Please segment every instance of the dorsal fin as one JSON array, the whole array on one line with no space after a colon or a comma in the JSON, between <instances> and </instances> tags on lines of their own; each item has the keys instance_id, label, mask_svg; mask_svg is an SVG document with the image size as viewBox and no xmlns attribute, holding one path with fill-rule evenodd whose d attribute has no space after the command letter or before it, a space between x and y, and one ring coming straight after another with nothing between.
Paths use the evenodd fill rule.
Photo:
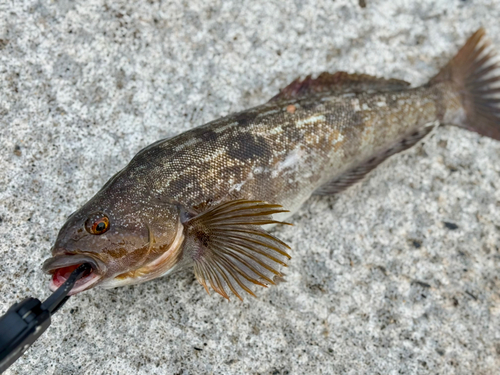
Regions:
<instances>
[{"instance_id":1,"label":"dorsal fin","mask_svg":"<svg viewBox=\"0 0 500 375\"><path fill-rule=\"evenodd\" d=\"M325 72L320 74L317 78L312 79L311 75L307 76L304 80L297 79L280 91L281 92L269 101L285 100L303 97L319 93L330 92L333 94L338 93L344 93L348 92L359 93L366 91L389 91L405 89L411 84L408 82L396 79L388 79L376 77L364 74L350 74L346 72L340 71L333 74Z\"/></svg>"}]
</instances>

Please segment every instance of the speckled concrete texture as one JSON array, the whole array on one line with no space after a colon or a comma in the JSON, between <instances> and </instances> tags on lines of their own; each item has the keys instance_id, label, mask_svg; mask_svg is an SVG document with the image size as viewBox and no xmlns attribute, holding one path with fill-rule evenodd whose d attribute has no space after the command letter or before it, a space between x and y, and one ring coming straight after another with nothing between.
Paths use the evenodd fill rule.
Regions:
<instances>
[{"instance_id":1,"label":"speckled concrete texture","mask_svg":"<svg viewBox=\"0 0 500 375\"><path fill-rule=\"evenodd\" d=\"M50 330L6 373L19 374L496 374L500 373L500 143L457 128L442 127L417 147L386 162L364 181L334 198L311 198L293 218L294 228L277 228L275 233L294 248L286 282L259 293L259 298L227 302L217 295L208 296L189 271L141 285L109 290L94 289L71 299L54 319ZM440 68L481 24L495 44L500 49L500 2L492 0L359 1L339 0L254 1L193 0L189 1L42 1L0 1L0 311L27 296L48 297L48 277L39 269L67 216L79 207L144 146L229 113L261 104L298 76L345 70L407 80L415 85L422 84Z\"/></svg>"}]
</instances>

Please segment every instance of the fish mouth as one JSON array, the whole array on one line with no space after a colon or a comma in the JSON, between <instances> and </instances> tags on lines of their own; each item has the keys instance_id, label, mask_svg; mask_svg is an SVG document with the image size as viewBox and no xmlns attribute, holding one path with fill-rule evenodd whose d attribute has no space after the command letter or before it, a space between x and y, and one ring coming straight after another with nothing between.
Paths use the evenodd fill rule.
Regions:
<instances>
[{"instance_id":1,"label":"fish mouth","mask_svg":"<svg viewBox=\"0 0 500 375\"><path fill-rule=\"evenodd\" d=\"M106 271L106 267L103 262L88 255L79 254L75 255L62 255L53 257L46 260L41 269L47 274L51 274L52 278L49 287L52 291L57 290L69 277L72 272L80 265L86 263L91 266L91 270L87 272L78 280L76 282L68 295L72 295L91 288L102 278Z\"/></svg>"}]
</instances>

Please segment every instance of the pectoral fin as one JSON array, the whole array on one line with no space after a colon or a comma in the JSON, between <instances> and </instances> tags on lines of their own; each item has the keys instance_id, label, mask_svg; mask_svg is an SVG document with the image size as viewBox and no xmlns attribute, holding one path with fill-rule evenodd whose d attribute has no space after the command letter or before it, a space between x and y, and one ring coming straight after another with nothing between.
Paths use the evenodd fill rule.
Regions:
<instances>
[{"instance_id":1,"label":"pectoral fin","mask_svg":"<svg viewBox=\"0 0 500 375\"><path fill-rule=\"evenodd\" d=\"M251 289L252 285L259 285L265 287L270 284L275 284L274 277L284 277L279 270L280 266L287 266L285 262L291 257L287 254L289 246L264 230L259 226L267 224L289 224L273 220L271 215L286 212L280 205L274 205L259 201L235 200L217 205L192 218L185 223L185 246L186 256L191 257L194 262L194 271L197 279L209 294L209 286L225 298L229 299L228 293L232 292L242 301L241 292L243 291L255 296Z\"/></svg>"}]
</instances>

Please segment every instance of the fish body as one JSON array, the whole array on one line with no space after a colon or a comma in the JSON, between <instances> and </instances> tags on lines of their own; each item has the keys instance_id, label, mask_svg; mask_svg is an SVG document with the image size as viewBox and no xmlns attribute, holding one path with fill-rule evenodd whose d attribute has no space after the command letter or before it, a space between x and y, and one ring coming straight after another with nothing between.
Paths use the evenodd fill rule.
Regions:
<instances>
[{"instance_id":1,"label":"fish body","mask_svg":"<svg viewBox=\"0 0 500 375\"><path fill-rule=\"evenodd\" d=\"M209 286L226 298L230 291L240 298L243 291L253 294L251 286L272 284L289 258L287 245L268 233L263 225L276 224L290 216L313 194L336 194L359 180L390 156L414 145L440 124L454 124L500 140L500 125L496 84L500 77L493 74L497 66L485 52L484 31L478 30L448 65L426 85L412 89L407 82L342 72L321 74L318 78L294 81L267 103L214 121L169 139L159 141L140 151L126 167L118 173L85 205L71 216L61 230L53 250L54 257L45 262L44 269L53 274L52 289L60 285L72 269L84 262L91 263L94 271L73 290L78 292L97 285L113 287L147 281L187 266L193 266L197 278L208 292Z\"/></svg>"},{"instance_id":2,"label":"fish body","mask_svg":"<svg viewBox=\"0 0 500 375\"><path fill-rule=\"evenodd\" d=\"M140 152L124 170L121 177L127 180L133 179L142 185L144 196L146 189L165 199L177 202L186 207L198 207L208 203L215 204L235 199L258 200L280 204L293 214L307 198L329 181L394 146L405 137L426 127L435 126L443 117L440 113L442 105L438 99L440 91L432 87L380 93L321 93L304 98L273 101L251 109L222 118L153 145Z\"/></svg>"}]
</instances>

